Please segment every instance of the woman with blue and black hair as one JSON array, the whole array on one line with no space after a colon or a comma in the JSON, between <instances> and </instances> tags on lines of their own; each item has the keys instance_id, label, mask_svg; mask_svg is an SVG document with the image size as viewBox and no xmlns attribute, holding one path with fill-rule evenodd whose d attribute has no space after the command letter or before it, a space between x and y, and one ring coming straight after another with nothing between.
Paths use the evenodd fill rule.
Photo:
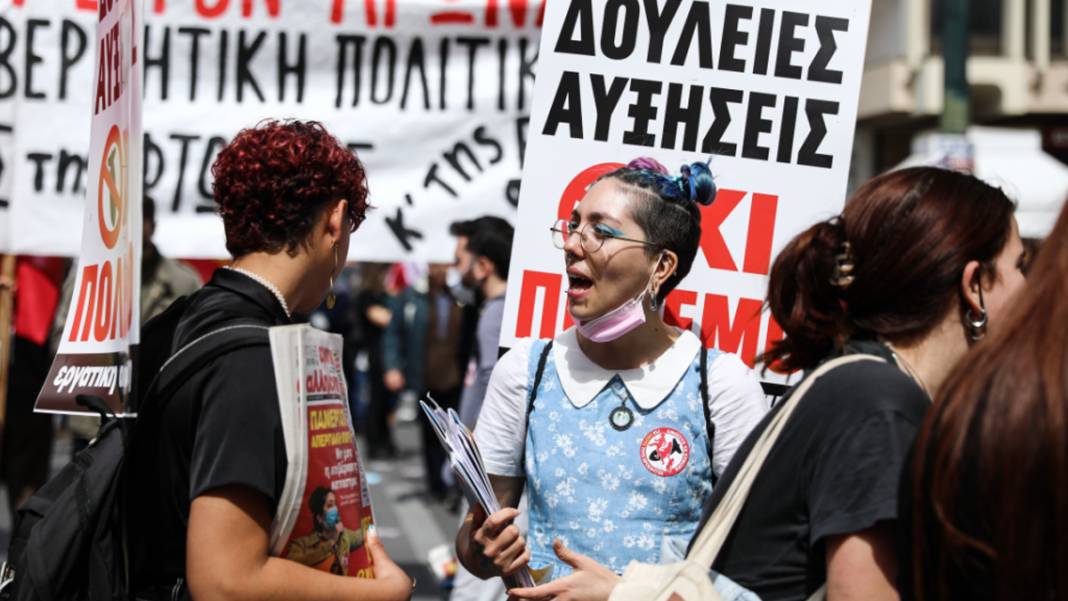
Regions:
<instances>
[{"instance_id":1,"label":"woman with blue and black hair","mask_svg":"<svg viewBox=\"0 0 1068 601\"><path fill-rule=\"evenodd\" d=\"M528 564L536 573L551 566L554 579L571 571L552 549L555 539L620 573L631 560L655 563L673 556L693 535L714 482L744 438L769 409L756 377L737 356L706 349L694 333L667 325L660 312L665 298L691 269L701 235L699 206L712 203L716 190L707 164L684 165L676 177L654 159L642 158L599 178L567 219L556 222L551 229L554 245L565 252L569 311L576 324L551 340L521 340L494 368L475 434L502 510L487 517L477 508L469 513L457 537L457 553L464 566L482 578L511 575ZM512 523L525 484L529 500L529 544Z\"/></svg>"}]
</instances>

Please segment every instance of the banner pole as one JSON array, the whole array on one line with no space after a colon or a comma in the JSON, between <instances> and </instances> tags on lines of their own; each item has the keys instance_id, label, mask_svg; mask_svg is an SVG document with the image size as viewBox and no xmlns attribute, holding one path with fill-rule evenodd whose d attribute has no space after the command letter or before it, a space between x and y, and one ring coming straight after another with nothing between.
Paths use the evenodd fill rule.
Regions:
<instances>
[{"instance_id":1,"label":"banner pole","mask_svg":"<svg viewBox=\"0 0 1068 601\"><path fill-rule=\"evenodd\" d=\"M16 255L12 254L4 254L0 260L0 437L5 423L6 407L11 348L12 348L11 332L12 324L15 277Z\"/></svg>"}]
</instances>

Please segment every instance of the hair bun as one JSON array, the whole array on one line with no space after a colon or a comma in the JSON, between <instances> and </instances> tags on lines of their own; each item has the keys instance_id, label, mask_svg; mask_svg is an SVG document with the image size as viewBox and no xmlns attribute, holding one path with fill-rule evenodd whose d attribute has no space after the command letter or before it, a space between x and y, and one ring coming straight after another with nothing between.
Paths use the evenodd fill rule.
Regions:
<instances>
[{"instance_id":1,"label":"hair bun","mask_svg":"<svg viewBox=\"0 0 1068 601\"><path fill-rule=\"evenodd\" d=\"M668 168L654 158L643 156L631 160L626 166L627 169L643 170L663 175L671 174Z\"/></svg>"},{"instance_id":2,"label":"hair bun","mask_svg":"<svg viewBox=\"0 0 1068 601\"><path fill-rule=\"evenodd\" d=\"M706 163L695 162L688 165L683 165L680 169L680 174L676 179L683 196L693 202L706 206L712 205L717 193L717 189L711 171Z\"/></svg>"}]
</instances>

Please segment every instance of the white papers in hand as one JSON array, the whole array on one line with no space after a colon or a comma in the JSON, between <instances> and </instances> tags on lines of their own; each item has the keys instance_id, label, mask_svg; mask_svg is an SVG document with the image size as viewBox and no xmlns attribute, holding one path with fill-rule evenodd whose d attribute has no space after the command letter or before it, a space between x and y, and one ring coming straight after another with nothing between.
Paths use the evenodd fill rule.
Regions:
<instances>
[{"instance_id":1,"label":"white papers in hand","mask_svg":"<svg viewBox=\"0 0 1068 601\"><path fill-rule=\"evenodd\" d=\"M487 515L493 514L501 509L486 472L481 455L472 434L461 421L453 409L443 410L429 395L427 401L420 401L420 405L449 457L450 463L459 480L462 490L470 503L480 505ZM514 575L520 587L534 587L534 581L528 569L524 568Z\"/></svg>"}]
</instances>

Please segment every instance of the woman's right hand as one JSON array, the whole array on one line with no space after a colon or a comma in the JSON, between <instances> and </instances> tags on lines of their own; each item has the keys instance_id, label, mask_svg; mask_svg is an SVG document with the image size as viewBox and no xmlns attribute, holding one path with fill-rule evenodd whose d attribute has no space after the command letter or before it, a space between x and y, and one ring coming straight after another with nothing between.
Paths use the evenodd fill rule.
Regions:
<instances>
[{"instance_id":1,"label":"woman's right hand","mask_svg":"<svg viewBox=\"0 0 1068 601\"><path fill-rule=\"evenodd\" d=\"M373 563L374 579L382 588L383 598L393 601L407 601L411 598L414 587L413 581L407 575L389 556L375 530L372 526L368 530L366 540L366 546Z\"/></svg>"},{"instance_id":2,"label":"woman's right hand","mask_svg":"<svg viewBox=\"0 0 1068 601\"><path fill-rule=\"evenodd\" d=\"M487 516L481 506L476 505L471 512L472 520L470 532L473 550L480 555L480 561L488 569L500 576L509 577L529 563L531 556L525 540L513 522L520 513L516 508L508 507Z\"/></svg>"}]
</instances>

